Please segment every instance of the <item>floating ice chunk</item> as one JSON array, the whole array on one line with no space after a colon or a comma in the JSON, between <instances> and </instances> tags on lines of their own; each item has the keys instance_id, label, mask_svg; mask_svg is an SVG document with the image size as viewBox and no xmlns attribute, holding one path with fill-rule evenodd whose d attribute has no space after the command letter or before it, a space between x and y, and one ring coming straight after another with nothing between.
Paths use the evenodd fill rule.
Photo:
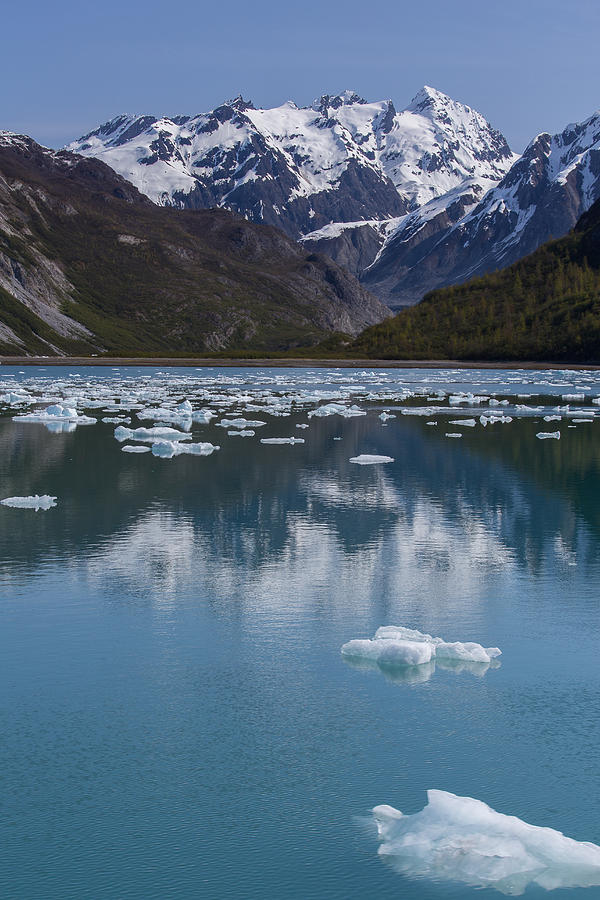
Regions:
<instances>
[{"instance_id":1,"label":"floating ice chunk","mask_svg":"<svg viewBox=\"0 0 600 900\"><path fill-rule=\"evenodd\" d=\"M133 440L148 442L153 442L161 440L172 441L187 441L191 440L191 435L166 426L156 426L151 428L139 427L135 429L131 429L124 426L119 426L115 429L114 436L118 441Z\"/></svg>"},{"instance_id":2,"label":"floating ice chunk","mask_svg":"<svg viewBox=\"0 0 600 900\"><path fill-rule=\"evenodd\" d=\"M350 458L348 462L361 465L373 465L378 464L391 463L395 461L394 458L388 456L367 454L360 454L360 455Z\"/></svg>"},{"instance_id":3,"label":"floating ice chunk","mask_svg":"<svg viewBox=\"0 0 600 900\"><path fill-rule=\"evenodd\" d=\"M469 419L457 420L450 420L448 424L450 424L468 427L475 427L477 423L473 417Z\"/></svg>"},{"instance_id":4,"label":"floating ice chunk","mask_svg":"<svg viewBox=\"0 0 600 900\"><path fill-rule=\"evenodd\" d=\"M240 429L244 429L260 427L266 425L266 422L255 420L248 420L244 418L228 419L225 418L220 421L222 422L216 423L219 427Z\"/></svg>"},{"instance_id":5,"label":"floating ice chunk","mask_svg":"<svg viewBox=\"0 0 600 900\"><path fill-rule=\"evenodd\" d=\"M13 406L35 402L27 392L17 391L19 392L11 392L0 396L0 402Z\"/></svg>"},{"instance_id":6,"label":"floating ice chunk","mask_svg":"<svg viewBox=\"0 0 600 900\"><path fill-rule=\"evenodd\" d=\"M337 414L346 418L358 416L364 416L368 413L355 405L350 407L337 403L331 403L319 407L308 412L308 417L323 417Z\"/></svg>"},{"instance_id":7,"label":"floating ice chunk","mask_svg":"<svg viewBox=\"0 0 600 900\"><path fill-rule=\"evenodd\" d=\"M595 420L592 418L573 418L571 422L579 424L587 423L591 423Z\"/></svg>"},{"instance_id":8,"label":"floating ice chunk","mask_svg":"<svg viewBox=\"0 0 600 900\"><path fill-rule=\"evenodd\" d=\"M19 415L13 417L13 421L46 424L50 422L71 422L77 425L87 425L96 424L97 419L83 415L79 415L76 408L59 404L51 404L43 410L37 412Z\"/></svg>"},{"instance_id":9,"label":"floating ice chunk","mask_svg":"<svg viewBox=\"0 0 600 900\"><path fill-rule=\"evenodd\" d=\"M383 626L378 629L372 640L353 640L343 645L341 649L342 656L362 659L382 665L405 665L414 666L436 659L477 664L481 663L487 666L502 653L498 647L485 648L476 642L446 642L440 637L434 637L430 634L402 626Z\"/></svg>"},{"instance_id":10,"label":"floating ice chunk","mask_svg":"<svg viewBox=\"0 0 600 900\"><path fill-rule=\"evenodd\" d=\"M106 417L102 418L102 423L113 424L123 423L127 424L131 423L131 418L127 417Z\"/></svg>"},{"instance_id":11,"label":"floating ice chunk","mask_svg":"<svg viewBox=\"0 0 600 900\"><path fill-rule=\"evenodd\" d=\"M149 446L139 445L125 445L121 447L122 452L133 453L143 453L150 452L151 448Z\"/></svg>"},{"instance_id":12,"label":"floating ice chunk","mask_svg":"<svg viewBox=\"0 0 600 900\"><path fill-rule=\"evenodd\" d=\"M544 422L560 421L562 420L562 416L558 415L547 415L543 417Z\"/></svg>"},{"instance_id":13,"label":"floating ice chunk","mask_svg":"<svg viewBox=\"0 0 600 900\"><path fill-rule=\"evenodd\" d=\"M555 432L540 432L536 434L537 438L542 440L545 439L560 439L560 430Z\"/></svg>"},{"instance_id":14,"label":"floating ice chunk","mask_svg":"<svg viewBox=\"0 0 600 900\"><path fill-rule=\"evenodd\" d=\"M435 644L435 654L436 658L457 660L461 661L487 663L501 655L500 649L496 647L484 648L481 645L474 642L453 642L449 643L442 642Z\"/></svg>"},{"instance_id":15,"label":"floating ice chunk","mask_svg":"<svg viewBox=\"0 0 600 900\"><path fill-rule=\"evenodd\" d=\"M248 437L253 436L257 433L251 429L246 430L242 430L238 431L236 430L228 431L226 435L231 436Z\"/></svg>"},{"instance_id":16,"label":"floating ice chunk","mask_svg":"<svg viewBox=\"0 0 600 900\"><path fill-rule=\"evenodd\" d=\"M575 401L585 401L585 393L573 393L571 394L563 394L561 399L568 402Z\"/></svg>"},{"instance_id":17,"label":"floating ice chunk","mask_svg":"<svg viewBox=\"0 0 600 900\"><path fill-rule=\"evenodd\" d=\"M430 426L435 426L438 424L437 421L429 421L425 423L427 424L425 425Z\"/></svg>"},{"instance_id":18,"label":"floating ice chunk","mask_svg":"<svg viewBox=\"0 0 600 900\"><path fill-rule=\"evenodd\" d=\"M462 438L462 433L445 433L445 437L450 438Z\"/></svg>"},{"instance_id":19,"label":"floating ice chunk","mask_svg":"<svg viewBox=\"0 0 600 900\"><path fill-rule=\"evenodd\" d=\"M46 510L56 506L57 497L49 495L36 495L31 496L19 497L18 496L6 498L0 501L0 504L8 507L34 509L35 511L42 510Z\"/></svg>"},{"instance_id":20,"label":"floating ice chunk","mask_svg":"<svg viewBox=\"0 0 600 900\"><path fill-rule=\"evenodd\" d=\"M300 438L292 437L286 438L265 438L260 441L263 444L274 444L272 445L289 444L293 445L296 444L304 444L305 440Z\"/></svg>"},{"instance_id":21,"label":"floating ice chunk","mask_svg":"<svg viewBox=\"0 0 600 900\"><path fill-rule=\"evenodd\" d=\"M306 423L299 423L301 424L296 424L296 428L301 429L306 429L310 426Z\"/></svg>"},{"instance_id":22,"label":"floating ice chunk","mask_svg":"<svg viewBox=\"0 0 600 900\"><path fill-rule=\"evenodd\" d=\"M174 441L167 441L161 440L153 443L151 449L154 456L161 458L171 458L184 454L200 456L207 456L220 449L220 447L208 442L192 443L190 444L182 443L178 440Z\"/></svg>"},{"instance_id":23,"label":"floating ice chunk","mask_svg":"<svg viewBox=\"0 0 600 900\"><path fill-rule=\"evenodd\" d=\"M380 420L385 423L385 422L389 420L397 417L393 414L388 414L387 412L383 411L379 416Z\"/></svg>"},{"instance_id":24,"label":"floating ice chunk","mask_svg":"<svg viewBox=\"0 0 600 900\"><path fill-rule=\"evenodd\" d=\"M373 808L373 814L381 843L378 853L399 872L410 877L450 881L478 888L493 888L506 895L522 895L529 886L536 885L547 890L600 886L600 846L586 842L578 842L551 828L531 825L516 817L499 813L481 801L438 790L428 790L428 806L414 815L405 815L391 806L383 805Z\"/></svg>"},{"instance_id":25,"label":"floating ice chunk","mask_svg":"<svg viewBox=\"0 0 600 900\"><path fill-rule=\"evenodd\" d=\"M435 654L434 644L423 641L397 640L359 640L350 640L342 646L341 651L343 656L362 659L374 662L380 665L396 666L400 667L405 666L411 667L429 663Z\"/></svg>"},{"instance_id":26,"label":"floating ice chunk","mask_svg":"<svg viewBox=\"0 0 600 900\"><path fill-rule=\"evenodd\" d=\"M418 642L425 642L435 644L443 643L442 638L437 637L433 637L427 633L423 633L417 630L402 626L382 626L376 630L374 640L406 640Z\"/></svg>"}]
</instances>

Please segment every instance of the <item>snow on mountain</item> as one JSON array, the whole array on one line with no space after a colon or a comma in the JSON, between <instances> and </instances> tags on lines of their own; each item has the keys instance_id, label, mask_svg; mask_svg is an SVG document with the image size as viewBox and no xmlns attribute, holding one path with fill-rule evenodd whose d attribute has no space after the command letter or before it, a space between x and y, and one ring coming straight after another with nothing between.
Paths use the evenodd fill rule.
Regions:
<instances>
[{"instance_id":1,"label":"snow on mountain","mask_svg":"<svg viewBox=\"0 0 600 900\"><path fill-rule=\"evenodd\" d=\"M319 97L310 107L300 108L291 101L273 109L258 109L238 96L210 112L190 117L119 116L69 145L67 149L102 159L158 204L194 208L223 205L251 220L276 225L296 239L334 223L395 219L472 179L484 190L499 182L515 159L502 135L493 129L480 114L427 86L420 91L405 110L397 113L391 101L367 102L352 91Z\"/></svg>"},{"instance_id":2,"label":"snow on mountain","mask_svg":"<svg viewBox=\"0 0 600 900\"><path fill-rule=\"evenodd\" d=\"M389 235L373 263L364 271L362 279L366 286L394 309L418 302L428 290L464 281L473 276L507 266L531 252L551 238L563 236L600 195L600 111L581 123L568 125L559 135L539 134L498 184L478 199L475 183L470 200L462 188L424 206L414 213L403 217Z\"/></svg>"}]
</instances>

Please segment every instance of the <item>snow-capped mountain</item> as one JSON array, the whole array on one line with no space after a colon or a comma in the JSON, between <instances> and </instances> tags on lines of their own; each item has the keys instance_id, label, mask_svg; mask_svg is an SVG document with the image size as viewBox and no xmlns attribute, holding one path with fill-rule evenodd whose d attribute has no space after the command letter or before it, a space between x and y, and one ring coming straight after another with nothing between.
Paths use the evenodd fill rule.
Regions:
<instances>
[{"instance_id":1,"label":"snow-capped mountain","mask_svg":"<svg viewBox=\"0 0 600 900\"><path fill-rule=\"evenodd\" d=\"M418 302L428 290L464 281L471 277L507 266L533 251L550 238L563 236L600 195L600 111L580 124L571 124L557 135L539 134L529 145L499 184L487 192L478 203L457 216L456 191L429 203L394 223L376 260L363 272L362 281L381 299L394 309Z\"/></svg>"},{"instance_id":2,"label":"snow-capped mountain","mask_svg":"<svg viewBox=\"0 0 600 900\"><path fill-rule=\"evenodd\" d=\"M369 103L350 90L336 96L324 95L310 107L300 108L290 101L275 109L257 109L240 96L207 113L188 117L119 116L71 144L67 149L102 159L157 204L193 208L224 206L255 222L276 225L297 239L334 224L396 219L469 182L481 193L498 183L515 159L504 137L492 128L480 114L429 87L423 87L405 110L397 113L391 100ZM383 240L375 226L364 264L372 261Z\"/></svg>"}]
</instances>

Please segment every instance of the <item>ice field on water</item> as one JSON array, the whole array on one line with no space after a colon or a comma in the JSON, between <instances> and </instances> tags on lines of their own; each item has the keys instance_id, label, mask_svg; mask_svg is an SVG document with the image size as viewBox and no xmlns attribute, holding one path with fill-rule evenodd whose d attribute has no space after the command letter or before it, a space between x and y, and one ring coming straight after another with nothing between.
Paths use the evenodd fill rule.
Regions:
<instances>
[{"instance_id":1,"label":"ice field on water","mask_svg":"<svg viewBox=\"0 0 600 900\"><path fill-rule=\"evenodd\" d=\"M600 604L600 373L589 371L66 368L0 366L0 767L3 785L0 819L0 896L22 900L213 898L459 900L508 896L600 898Z\"/></svg>"}]
</instances>

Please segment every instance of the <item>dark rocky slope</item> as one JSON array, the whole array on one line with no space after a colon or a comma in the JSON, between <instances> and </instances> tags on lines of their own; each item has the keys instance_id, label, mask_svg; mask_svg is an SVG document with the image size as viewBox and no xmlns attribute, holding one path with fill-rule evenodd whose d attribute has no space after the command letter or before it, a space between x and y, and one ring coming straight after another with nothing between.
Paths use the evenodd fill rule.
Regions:
<instances>
[{"instance_id":1,"label":"dark rocky slope","mask_svg":"<svg viewBox=\"0 0 600 900\"><path fill-rule=\"evenodd\" d=\"M322 256L304 250L275 228L252 224L224 210L181 211L156 206L102 162L68 153L46 150L27 137L0 132L0 352L30 354L98 353L133 354L195 353L231 347L265 349L280 349L316 343L332 331L356 334L367 325L382 320L389 312L349 274Z\"/></svg>"}]
</instances>

